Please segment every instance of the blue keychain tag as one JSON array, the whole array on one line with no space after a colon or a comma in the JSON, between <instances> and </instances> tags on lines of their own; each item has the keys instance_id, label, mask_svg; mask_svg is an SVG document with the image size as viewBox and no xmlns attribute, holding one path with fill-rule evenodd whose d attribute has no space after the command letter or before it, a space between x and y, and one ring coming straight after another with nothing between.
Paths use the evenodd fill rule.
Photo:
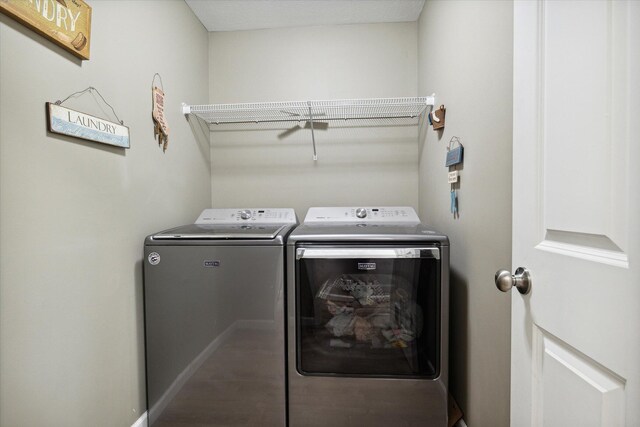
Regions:
<instances>
[{"instance_id":1,"label":"blue keychain tag","mask_svg":"<svg viewBox=\"0 0 640 427\"><path fill-rule=\"evenodd\" d=\"M454 218L458 216L458 208L457 191L456 193L454 189L453 212Z\"/></svg>"},{"instance_id":2,"label":"blue keychain tag","mask_svg":"<svg viewBox=\"0 0 640 427\"><path fill-rule=\"evenodd\" d=\"M450 193L450 211L453 215L455 219L456 218L458 214L458 205L457 194L456 190L452 189Z\"/></svg>"},{"instance_id":3,"label":"blue keychain tag","mask_svg":"<svg viewBox=\"0 0 640 427\"><path fill-rule=\"evenodd\" d=\"M451 205L450 209L452 214L455 214L456 212L456 192L455 190L451 190Z\"/></svg>"}]
</instances>

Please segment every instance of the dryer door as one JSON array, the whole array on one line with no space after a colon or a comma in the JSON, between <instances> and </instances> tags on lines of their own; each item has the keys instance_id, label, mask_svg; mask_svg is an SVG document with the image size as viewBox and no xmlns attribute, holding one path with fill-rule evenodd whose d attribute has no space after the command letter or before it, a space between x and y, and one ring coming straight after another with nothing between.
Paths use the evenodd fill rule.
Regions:
<instances>
[{"instance_id":1,"label":"dryer door","mask_svg":"<svg viewBox=\"0 0 640 427\"><path fill-rule=\"evenodd\" d=\"M439 375L440 309L440 249L436 246L330 246L309 244L296 247L296 287L297 369L300 375L435 378Z\"/></svg>"}]
</instances>

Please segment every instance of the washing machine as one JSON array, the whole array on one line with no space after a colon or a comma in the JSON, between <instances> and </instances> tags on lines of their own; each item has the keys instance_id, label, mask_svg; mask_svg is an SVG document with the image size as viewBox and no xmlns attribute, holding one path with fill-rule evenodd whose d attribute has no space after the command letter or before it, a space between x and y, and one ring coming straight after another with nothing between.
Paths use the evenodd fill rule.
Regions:
<instances>
[{"instance_id":1,"label":"washing machine","mask_svg":"<svg viewBox=\"0 0 640 427\"><path fill-rule=\"evenodd\" d=\"M285 327L284 299L285 267L285 239L297 223L294 209L205 209L194 224L171 229L148 236L144 244L144 301L147 398L149 426L286 426Z\"/></svg>"},{"instance_id":2,"label":"washing machine","mask_svg":"<svg viewBox=\"0 0 640 427\"><path fill-rule=\"evenodd\" d=\"M449 242L447 237L421 223L414 210L409 207L330 207L310 208L303 223L292 232L287 243L288 287L288 412L290 427L332 426L416 426L443 427L447 425L449 263Z\"/></svg>"}]
</instances>

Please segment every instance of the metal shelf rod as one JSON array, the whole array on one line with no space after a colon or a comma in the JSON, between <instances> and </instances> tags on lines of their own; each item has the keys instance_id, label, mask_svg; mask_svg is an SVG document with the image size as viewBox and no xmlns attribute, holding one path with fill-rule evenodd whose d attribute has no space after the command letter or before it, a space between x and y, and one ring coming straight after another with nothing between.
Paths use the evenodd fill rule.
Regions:
<instances>
[{"instance_id":1,"label":"metal shelf rod","mask_svg":"<svg viewBox=\"0 0 640 427\"><path fill-rule=\"evenodd\" d=\"M221 120L212 121L208 124L212 125L239 124L273 123L288 122L295 122L310 121L306 116L301 118L281 119L272 119L264 120L260 119L250 120L242 120L244 121L236 120L229 121L226 118ZM315 121L319 122L334 121L344 121L367 120L379 120L383 119L387 120L398 119L414 119L418 117L418 115L403 115L401 116L391 116L369 117L360 117L338 118L328 118L316 117Z\"/></svg>"}]
</instances>

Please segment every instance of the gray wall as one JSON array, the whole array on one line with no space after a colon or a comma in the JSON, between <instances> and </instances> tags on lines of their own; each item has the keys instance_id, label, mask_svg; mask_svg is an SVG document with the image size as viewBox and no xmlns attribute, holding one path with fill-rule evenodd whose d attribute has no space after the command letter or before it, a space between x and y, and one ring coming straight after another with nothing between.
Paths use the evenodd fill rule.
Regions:
<instances>
[{"instance_id":1,"label":"gray wall","mask_svg":"<svg viewBox=\"0 0 640 427\"><path fill-rule=\"evenodd\" d=\"M510 296L496 291L492 277L498 268L511 268L512 51L513 4L505 1L426 1L419 23L419 93L437 92L437 103L447 106L446 127L441 134L429 129L421 145L420 168L420 213L422 218L451 237L451 360L450 375L451 391L465 413L465 420L470 427L497 427L509 425L510 319ZM460 217L454 220L449 211L450 186L447 182L447 169L444 165L447 144L453 135L460 137L465 147L459 194Z\"/></svg>"},{"instance_id":2,"label":"gray wall","mask_svg":"<svg viewBox=\"0 0 640 427\"><path fill-rule=\"evenodd\" d=\"M321 27L208 34L183 2L93 2L92 60L83 62L0 14L0 370L0 425L130 425L144 410L144 382L141 310L141 247L144 234L192 220L212 201L218 207L248 204L295 207L301 217L310 205L397 204L418 206L422 217L452 237L451 387L471 427L509 425L509 297L496 292L491 279L497 267L510 267L512 6L510 2L444 2L428 0L419 23ZM178 103L238 102L426 95L434 91L448 108L447 127L441 136L429 129L425 140L417 144L415 126L333 126L317 133L319 162L312 162L309 132L302 130L278 139L285 127L248 131L244 128L214 129L210 151L207 130L194 122L192 128L178 111ZM123 150L46 133L44 102L60 99L87 86L97 87L131 129L132 149ZM461 137L466 149L460 192L460 219L451 219L444 161L446 143L453 134ZM172 140L164 155L153 140L150 112L150 83L154 72L162 74ZM69 107L109 116L97 106L90 94L67 102Z\"/></svg>"},{"instance_id":3,"label":"gray wall","mask_svg":"<svg viewBox=\"0 0 640 427\"><path fill-rule=\"evenodd\" d=\"M141 274L142 242L146 234L181 223L193 222L203 207L210 206L210 170L208 132L192 128L180 113L180 102L205 103L208 97L207 33L184 2L130 1L92 1L93 13L91 60L82 62L4 15L0 17L0 425L9 427L32 426L128 426L145 411ZM57 100L89 86L96 87L131 130L131 149L126 150L81 140L46 134L44 102ZM171 130L169 150L163 154L154 140L151 116L151 80L156 71L162 75L167 102L166 111ZM89 94L67 101L65 105L114 120L108 107L100 108Z\"/></svg>"},{"instance_id":4,"label":"gray wall","mask_svg":"<svg viewBox=\"0 0 640 427\"><path fill-rule=\"evenodd\" d=\"M417 127L396 123L392 126L360 121L355 123L331 122L328 130L316 132L318 162L312 160L311 135L309 129L301 129L284 138L277 137L297 123L290 123L273 127L253 125L212 127L212 198L214 207L250 206L294 207L301 220L309 206L346 205L407 205L418 207L418 160ZM409 23L330 26L210 33L210 102L227 103L417 96L417 22Z\"/></svg>"}]
</instances>

